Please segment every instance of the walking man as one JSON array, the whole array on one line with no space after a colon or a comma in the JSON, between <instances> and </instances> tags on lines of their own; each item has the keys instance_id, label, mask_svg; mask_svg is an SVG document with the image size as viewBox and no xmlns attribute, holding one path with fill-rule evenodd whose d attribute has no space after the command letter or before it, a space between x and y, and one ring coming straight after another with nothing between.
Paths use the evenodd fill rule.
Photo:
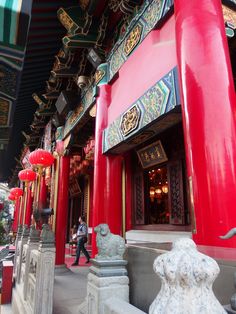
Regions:
<instances>
[{"instance_id":1,"label":"walking man","mask_svg":"<svg viewBox=\"0 0 236 314\"><path fill-rule=\"evenodd\" d=\"M90 258L89 254L85 248L84 245L87 241L88 239L88 229L87 225L83 216L80 216L79 219L79 225L77 233L77 243L76 258L74 262L71 266L76 266L79 264L80 252L82 251L87 259L86 263L89 263Z\"/></svg>"}]
</instances>

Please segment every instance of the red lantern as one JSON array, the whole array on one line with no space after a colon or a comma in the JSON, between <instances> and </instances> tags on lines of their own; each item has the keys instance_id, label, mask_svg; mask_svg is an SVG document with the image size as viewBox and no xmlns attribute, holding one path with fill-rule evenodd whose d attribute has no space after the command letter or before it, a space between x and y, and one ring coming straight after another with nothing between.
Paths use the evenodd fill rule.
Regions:
<instances>
[{"instance_id":1,"label":"red lantern","mask_svg":"<svg viewBox=\"0 0 236 314\"><path fill-rule=\"evenodd\" d=\"M16 197L12 194L10 193L8 197L9 200L14 201L16 200Z\"/></svg>"},{"instance_id":2,"label":"red lantern","mask_svg":"<svg viewBox=\"0 0 236 314\"><path fill-rule=\"evenodd\" d=\"M16 188L12 188L10 191L10 195L11 194L17 198L23 195L23 190L21 188L17 188L16 186Z\"/></svg>"},{"instance_id":3,"label":"red lantern","mask_svg":"<svg viewBox=\"0 0 236 314\"><path fill-rule=\"evenodd\" d=\"M21 170L18 174L19 179L22 181L28 182L36 180L36 176L37 176L36 172L32 171L34 170L28 169L23 169L25 170Z\"/></svg>"},{"instance_id":4,"label":"red lantern","mask_svg":"<svg viewBox=\"0 0 236 314\"><path fill-rule=\"evenodd\" d=\"M48 167L52 165L54 161L54 159L53 155L49 152L45 150L41 149L38 149L30 153L29 157L29 161L31 164L32 165L38 167Z\"/></svg>"}]
</instances>

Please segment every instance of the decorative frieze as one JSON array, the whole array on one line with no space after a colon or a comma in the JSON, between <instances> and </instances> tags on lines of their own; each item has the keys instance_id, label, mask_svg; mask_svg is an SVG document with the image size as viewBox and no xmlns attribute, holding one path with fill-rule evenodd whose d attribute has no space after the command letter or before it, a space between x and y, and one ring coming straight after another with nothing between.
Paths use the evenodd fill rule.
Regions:
<instances>
[{"instance_id":1,"label":"decorative frieze","mask_svg":"<svg viewBox=\"0 0 236 314\"><path fill-rule=\"evenodd\" d=\"M3 127L9 126L10 115L11 111L11 106L12 102L4 98L0 97L0 126ZM1 80L1 76L0 78Z\"/></svg>"},{"instance_id":2,"label":"decorative frieze","mask_svg":"<svg viewBox=\"0 0 236 314\"><path fill-rule=\"evenodd\" d=\"M122 135L125 137L136 129L138 126L139 121L141 112L140 111L139 107L136 105L134 105L134 106L124 113L121 119L121 123L120 127Z\"/></svg>"},{"instance_id":3,"label":"decorative frieze","mask_svg":"<svg viewBox=\"0 0 236 314\"><path fill-rule=\"evenodd\" d=\"M162 115L170 111L180 104L177 80L177 69L175 68L150 88L138 99L132 104L130 108L114 121L104 130L103 139L103 152L107 152L116 146L136 135L141 130L143 130L156 120ZM137 140L132 143L134 144L138 144ZM153 135L152 132L148 135Z\"/></svg>"},{"instance_id":4,"label":"decorative frieze","mask_svg":"<svg viewBox=\"0 0 236 314\"><path fill-rule=\"evenodd\" d=\"M85 117L85 114L87 114L91 108L95 101L95 98L97 94L97 87L90 86L82 97L80 105L73 111L71 111L68 115L64 130L63 138L65 138L71 131L81 120L81 119Z\"/></svg>"},{"instance_id":5,"label":"decorative frieze","mask_svg":"<svg viewBox=\"0 0 236 314\"><path fill-rule=\"evenodd\" d=\"M111 80L136 47L141 43L152 29L156 27L158 22L163 18L170 9L173 4L173 0L155 0L151 1L145 1L143 5L139 11L134 17L127 28L126 34L121 37L114 46L108 57L109 69L109 80Z\"/></svg>"},{"instance_id":6,"label":"decorative frieze","mask_svg":"<svg viewBox=\"0 0 236 314\"><path fill-rule=\"evenodd\" d=\"M143 29L142 25L138 24L137 24L130 33L128 37L125 42L124 48L124 52L126 56L128 56L138 44L141 38L142 30Z\"/></svg>"}]
</instances>

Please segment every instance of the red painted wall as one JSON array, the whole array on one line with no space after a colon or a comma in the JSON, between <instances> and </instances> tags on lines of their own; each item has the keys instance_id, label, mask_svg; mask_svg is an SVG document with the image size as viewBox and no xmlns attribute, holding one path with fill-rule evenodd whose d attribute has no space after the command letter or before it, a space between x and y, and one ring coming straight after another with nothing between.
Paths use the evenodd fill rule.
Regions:
<instances>
[{"instance_id":1,"label":"red painted wall","mask_svg":"<svg viewBox=\"0 0 236 314\"><path fill-rule=\"evenodd\" d=\"M112 84L111 97L111 102L108 113L108 125L113 121L121 114L149 88L153 85L170 70L177 65L176 57L175 36L175 21L173 15L161 28L150 32L149 34L123 65L119 71L119 78Z\"/></svg>"}]
</instances>

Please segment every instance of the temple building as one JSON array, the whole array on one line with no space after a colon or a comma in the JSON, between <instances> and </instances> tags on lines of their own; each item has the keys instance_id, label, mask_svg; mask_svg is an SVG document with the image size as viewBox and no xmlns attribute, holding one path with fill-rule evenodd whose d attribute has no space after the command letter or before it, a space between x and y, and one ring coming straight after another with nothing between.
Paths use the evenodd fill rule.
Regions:
<instances>
[{"instance_id":1,"label":"temple building","mask_svg":"<svg viewBox=\"0 0 236 314\"><path fill-rule=\"evenodd\" d=\"M222 258L226 249L230 257L235 256L236 237L225 241L220 238L236 225L235 213L236 193L236 99L235 95L236 73L236 0L213 0L197 1L175 0L102 0L58 0L54 1L38 0L21 1L13 0L11 7L0 5L0 181L9 183L10 187L24 188L24 193L16 199L13 229L16 234L19 225L35 223L39 229L44 221L48 222L55 234L56 246L56 265L63 265L65 261L65 245L70 239L71 231L81 215L85 216L89 229L89 241L92 247L92 254L96 254L96 243L93 228L100 223L108 223L112 232L124 236L128 245L137 245L141 249L137 251L129 251L130 265L135 265L135 255L148 248L167 245L179 237L193 238L197 245L215 258ZM19 180L18 171L32 168L37 174L37 178ZM47 151L53 160L42 164L37 160L47 158ZM32 163L32 152L38 159ZM139 300L134 297L133 302L138 304Z\"/></svg>"}]
</instances>

